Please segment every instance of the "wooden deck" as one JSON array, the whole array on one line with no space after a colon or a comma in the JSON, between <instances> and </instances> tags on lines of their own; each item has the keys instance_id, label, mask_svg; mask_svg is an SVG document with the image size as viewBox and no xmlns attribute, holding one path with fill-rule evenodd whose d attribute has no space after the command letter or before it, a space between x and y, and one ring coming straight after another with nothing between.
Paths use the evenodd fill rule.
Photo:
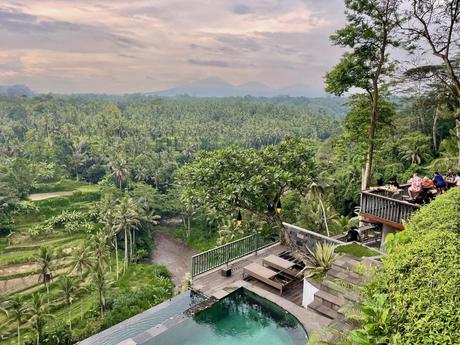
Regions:
<instances>
[{"instance_id":1,"label":"wooden deck","mask_svg":"<svg viewBox=\"0 0 460 345\"><path fill-rule=\"evenodd\" d=\"M220 299L239 288L243 287L267 299L283 308L292 314L301 322L308 333L310 333L327 326L331 320L324 317L303 307L302 308L303 280L298 278L289 286L285 290L281 296L278 290L252 278L248 279L243 277L243 268L249 264L255 262L261 264L263 259L271 254L277 255L283 251L288 249L280 244L275 245L264 249L255 254L252 254L238 260L229 264L232 269L232 274L229 278L221 275L220 268L201 274L193 279L192 288L208 297L213 297Z\"/></svg>"}]
</instances>

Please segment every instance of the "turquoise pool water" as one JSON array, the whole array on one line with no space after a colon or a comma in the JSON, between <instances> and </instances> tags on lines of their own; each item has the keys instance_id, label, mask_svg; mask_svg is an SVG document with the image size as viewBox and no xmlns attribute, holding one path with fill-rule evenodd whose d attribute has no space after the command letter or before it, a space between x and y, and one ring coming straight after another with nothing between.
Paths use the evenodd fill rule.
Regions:
<instances>
[{"instance_id":1,"label":"turquoise pool water","mask_svg":"<svg viewBox=\"0 0 460 345\"><path fill-rule=\"evenodd\" d=\"M274 304L244 289L240 289L216 303L211 307L198 313L193 317L174 326L145 343L145 345L276 345L305 345L307 340L307 334L297 319Z\"/></svg>"}]
</instances>

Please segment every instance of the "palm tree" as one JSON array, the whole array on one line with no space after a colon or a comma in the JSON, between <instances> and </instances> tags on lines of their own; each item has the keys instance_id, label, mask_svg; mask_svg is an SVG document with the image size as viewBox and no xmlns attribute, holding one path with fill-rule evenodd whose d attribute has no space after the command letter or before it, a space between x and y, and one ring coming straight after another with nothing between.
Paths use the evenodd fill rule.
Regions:
<instances>
[{"instance_id":1,"label":"palm tree","mask_svg":"<svg viewBox=\"0 0 460 345\"><path fill-rule=\"evenodd\" d=\"M74 298L78 292L78 287L77 283L74 278L71 277L67 275L63 275L60 279L58 283L63 297L66 305L68 306L69 329L72 330L71 313L71 309L72 303Z\"/></svg>"},{"instance_id":2,"label":"palm tree","mask_svg":"<svg viewBox=\"0 0 460 345\"><path fill-rule=\"evenodd\" d=\"M36 344L39 345L43 332L47 320L53 318L53 315L49 314L47 309L47 305L45 303L41 294L35 291L32 296L32 303L28 310L28 314L30 315L30 319L33 328L36 332Z\"/></svg>"},{"instance_id":3,"label":"palm tree","mask_svg":"<svg viewBox=\"0 0 460 345\"><path fill-rule=\"evenodd\" d=\"M103 231L99 231L99 232L92 236L91 237L91 246L92 254L95 259L95 264L93 269L104 268L108 264L108 260L110 255L110 248L108 244L108 236Z\"/></svg>"},{"instance_id":4,"label":"palm tree","mask_svg":"<svg viewBox=\"0 0 460 345\"><path fill-rule=\"evenodd\" d=\"M83 282L83 275L85 271L91 268L94 262L94 258L91 251L89 246L82 246L75 250L71 258L70 264L71 268L69 273L76 271L80 277L80 281Z\"/></svg>"},{"instance_id":5,"label":"palm tree","mask_svg":"<svg viewBox=\"0 0 460 345\"><path fill-rule=\"evenodd\" d=\"M39 281L41 280L45 286L48 294L49 294L49 281L51 280L52 276L53 265L55 261L55 256L53 252L47 247L41 247L38 256L36 256L36 260L38 265L40 274L39 275Z\"/></svg>"},{"instance_id":6,"label":"palm tree","mask_svg":"<svg viewBox=\"0 0 460 345\"><path fill-rule=\"evenodd\" d=\"M128 267L129 258L128 249L129 245L128 241L128 236L131 230L136 228L140 225L141 219L138 209L138 207L132 199L127 196L125 196L121 201L115 208L114 227L114 232L124 232L125 251L124 266L124 273Z\"/></svg>"},{"instance_id":7,"label":"palm tree","mask_svg":"<svg viewBox=\"0 0 460 345\"><path fill-rule=\"evenodd\" d=\"M130 174L129 165L127 161L124 157L115 157L110 161L109 166L112 172L112 173L116 180L119 188L122 189L123 185L124 182L129 175Z\"/></svg>"},{"instance_id":8,"label":"palm tree","mask_svg":"<svg viewBox=\"0 0 460 345\"><path fill-rule=\"evenodd\" d=\"M99 212L101 221L105 224L108 233L112 241L112 245L115 249L116 271L116 278L118 282L119 274L118 248L118 237L119 229L114 227L114 209L116 206L116 202L114 198L110 197L105 197L99 204Z\"/></svg>"},{"instance_id":9,"label":"palm tree","mask_svg":"<svg viewBox=\"0 0 460 345\"><path fill-rule=\"evenodd\" d=\"M325 196L326 192L330 185L330 179L326 178L324 174L322 173L315 178L312 178L309 184L308 189L308 195L314 199L318 200L322 210L323 219L326 230L327 235L329 238L330 234L326 212L324 205L323 200Z\"/></svg>"},{"instance_id":10,"label":"palm tree","mask_svg":"<svg viewBox=\"0 0 460 345\"><path fill-rule=\"evenodd\" d=\"M98 265L92 274L92 282L96 289L98 293L100 312L100 316L102 320L104 318L105 302L105 288L109 285L106 280L104 273L103 268Z\"/></svg>"},{"instance_id":11,"label":"palm tree","mask_svg":"<svg viewBox=\"0 0 460 345\"><path fill-rule=\"evenodd\" d=\"M21 333L20 331L24 316L27 314L28 310L27 306L25 306L23 298L21 295L16 295L13 299L9 300L7 306L8 304L9 315L10 319L16 322L17 324L17 331L18 345L22 344L21 343Z\"/></svg>"}]
</instances>

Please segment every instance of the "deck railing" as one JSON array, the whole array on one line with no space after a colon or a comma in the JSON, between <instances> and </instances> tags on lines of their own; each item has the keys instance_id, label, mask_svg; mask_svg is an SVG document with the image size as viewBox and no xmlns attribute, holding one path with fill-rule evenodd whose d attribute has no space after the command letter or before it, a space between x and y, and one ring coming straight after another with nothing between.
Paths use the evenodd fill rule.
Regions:
<instances>
[{"instance_id":1,"label":"deck railing","mask_svg":"<svg viewBox=\"0 0 460 345\"><path fill-rule=\"evenodd\" d=\"M266 239L257 234L253 234L232 242L223 245L195 255L192 258L192 277L208 271L242 257L257 251L270 245L277 242L271 239Z\"/></svg>"},{"instance_id":2,"label":"deck railing","mask_svg":"<svg viewBox=\"0 0 460 345\"><path fill-rule=\"evenodd\" d=\"M403 220L408 220L411 215L420 208L420 205L412 204L406 201L396 199L377 194L369 191L363 191L361 194L361 208L360 212L366 215L378 218L396 224L401 224Z\"/></svg>"}]
</instances>

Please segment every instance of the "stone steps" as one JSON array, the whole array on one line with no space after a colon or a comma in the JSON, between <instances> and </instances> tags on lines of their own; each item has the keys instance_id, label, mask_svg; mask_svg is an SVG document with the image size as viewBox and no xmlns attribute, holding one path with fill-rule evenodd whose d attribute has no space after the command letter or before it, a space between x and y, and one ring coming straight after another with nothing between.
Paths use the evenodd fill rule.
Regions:
<instances>
[{"instance_id":1,"label":"stone steps","mask_svg":"<svg viewBox=\"0 0 460 345\"><path fill-rule=\"evenodd\" d=\"M307 309L308 309L317 313L332 320L334 320L338 318L339 317L339 313L335 310L324 305L320 302L316 300L309 304Z\"/></svg>"}]
</instances>

